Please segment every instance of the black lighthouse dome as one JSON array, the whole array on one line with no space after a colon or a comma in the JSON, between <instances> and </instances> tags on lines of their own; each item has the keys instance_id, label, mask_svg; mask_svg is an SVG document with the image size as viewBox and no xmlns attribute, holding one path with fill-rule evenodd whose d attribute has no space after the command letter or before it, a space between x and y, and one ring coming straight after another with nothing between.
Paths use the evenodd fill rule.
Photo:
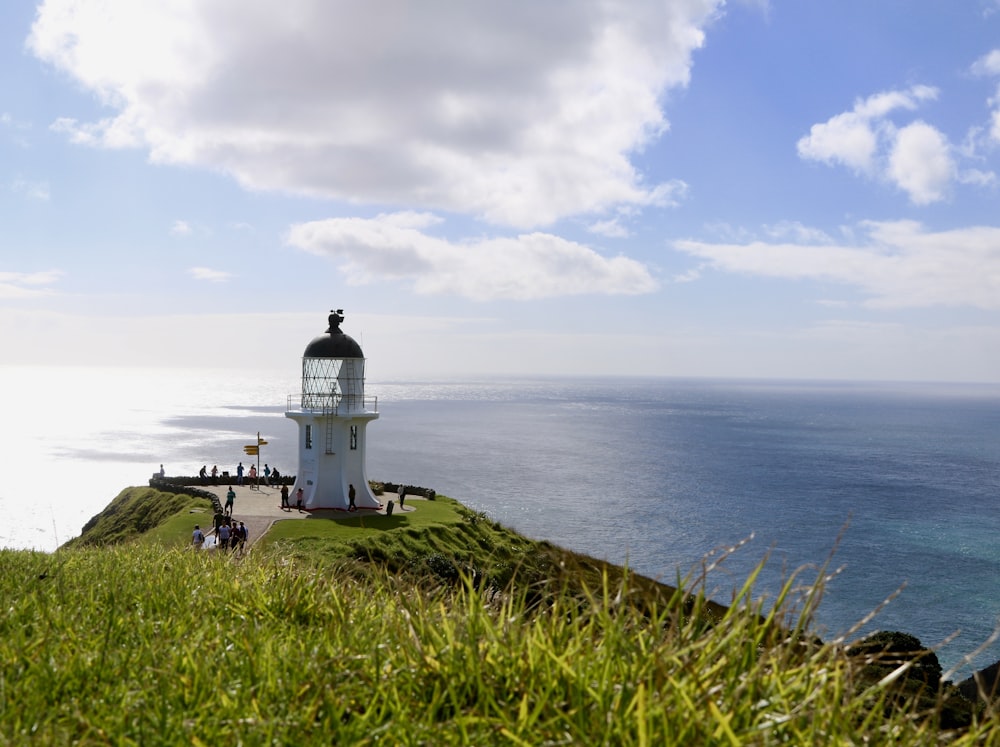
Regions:
<instances>
[{"instance_id":1,"label":"black lighthouse dome","mask_svg":"<svg viewBox=\"0 0 1000 747\"><path fill-rule=\"evenodd\" d=\"M354 358L364 358L363 352L359 344L351 337L340 330L339 325L344 319L343 310L339 309L330 313L329 320L329 327L325 334L314 338L308 345L303 354L303 358L335 358L339 359Z\"/></svg>"}]
</instances>

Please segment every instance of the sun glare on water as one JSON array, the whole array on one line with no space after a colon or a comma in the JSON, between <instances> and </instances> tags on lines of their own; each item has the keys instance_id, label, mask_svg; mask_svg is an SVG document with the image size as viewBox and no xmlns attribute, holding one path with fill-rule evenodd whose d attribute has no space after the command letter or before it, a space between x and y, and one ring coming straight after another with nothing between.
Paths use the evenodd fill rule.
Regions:
<instances>
[{"instance_id":1,"label":"sun glare on water","mask_svg":"<svg viewBox=\"0 0 1000 747\"><path fill-rule=\"evenodd\" d=\"M213 433L195 434L180 423L185 418L204 418L220 412L230 416L253 407L283 407L289 384L236 372L72 367L1 367L0 410L4 415L0 438L5 477L0 483L0 546L51 550L78 533L85 522L104 507L124 486L145 484L162 462L172 472L197 471L189 454L208 451Z\"/></svg>"}]
</instances>

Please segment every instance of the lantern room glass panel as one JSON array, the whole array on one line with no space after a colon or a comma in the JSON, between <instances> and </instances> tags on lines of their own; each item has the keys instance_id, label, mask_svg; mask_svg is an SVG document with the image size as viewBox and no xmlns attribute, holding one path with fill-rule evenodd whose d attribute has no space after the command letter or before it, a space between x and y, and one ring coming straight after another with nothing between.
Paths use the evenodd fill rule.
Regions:
<instances>
[{"instance_id":1,"label":"lantern room glass panel","mask_svg":"<svg viewBox=\"0 0 1000 747\"><path fill-rule=\"evenodd\" d=\"M343 360L339 359L319 358L304 358L302 369L302 409L329 410L335 410L342 396L338 379Z\"/></svg>"}]
</instances>

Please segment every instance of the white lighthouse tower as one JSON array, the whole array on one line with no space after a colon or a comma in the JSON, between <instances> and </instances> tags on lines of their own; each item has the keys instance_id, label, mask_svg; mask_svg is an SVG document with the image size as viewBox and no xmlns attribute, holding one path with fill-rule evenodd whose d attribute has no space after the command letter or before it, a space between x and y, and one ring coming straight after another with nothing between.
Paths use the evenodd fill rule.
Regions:
<instances>
[{"instance_id":1,"label":"white lighthouse tower","mask_svg":"<svg viewBox=\"0 0 1000 747\"><path fill-rule=\"evenodd\" d=\"M381 505L369 488L365 461L366 428L369 422L378 418L376 398L366 398L364 390L365 359L359 343L338 328L344 319L342 309L330 313L327 333L313 339L306 348L302 360L301 396L290 395L286 415L297 422L299 429L299 461L297 477L290 498L294 506L298 489L303 489L303 504L306 509L348 509L350 486L355 489L355 506L360 509L377 509Z\"/></svg>"}]
</instances>

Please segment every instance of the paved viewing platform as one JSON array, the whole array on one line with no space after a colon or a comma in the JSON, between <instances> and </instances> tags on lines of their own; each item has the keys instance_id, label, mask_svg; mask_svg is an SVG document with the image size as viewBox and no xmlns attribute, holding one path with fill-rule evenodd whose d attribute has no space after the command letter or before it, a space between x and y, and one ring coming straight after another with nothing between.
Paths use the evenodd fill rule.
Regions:
<instances>
[{"instance_id":1,"label":"paved viewing platform","mask_svg":"<svg viewBox=\"0 0 1000 747\"><path fill-rule=\"evenodd\" d=\"M382 504L379 509L359 509L355 512L332 509L321 509L313 511L299 510L295 507L294 494L290 492L289 498L290 508L281 508L280 487L263 485L252 488L246 484L239 486L234 484L232 488L236 494L232 514L236 522L242 521L249 531L248 546L252 546L276 521L314 518L328 520L345 519L358 516L386 514L386 507L390 499L394 504L394 513L414 511L414 507L410 505L400 508L396 493L376 496ZM197 486L202 490L215 494L219 499L220 505L225 506L229 484ZM210 514L206 519L192 522L192 530L195 523L199 523L213 547L215 538L209 536L213 528L212 518ZM406 495L407 500L423 496Z\"/></svg>"}]
</instances>

